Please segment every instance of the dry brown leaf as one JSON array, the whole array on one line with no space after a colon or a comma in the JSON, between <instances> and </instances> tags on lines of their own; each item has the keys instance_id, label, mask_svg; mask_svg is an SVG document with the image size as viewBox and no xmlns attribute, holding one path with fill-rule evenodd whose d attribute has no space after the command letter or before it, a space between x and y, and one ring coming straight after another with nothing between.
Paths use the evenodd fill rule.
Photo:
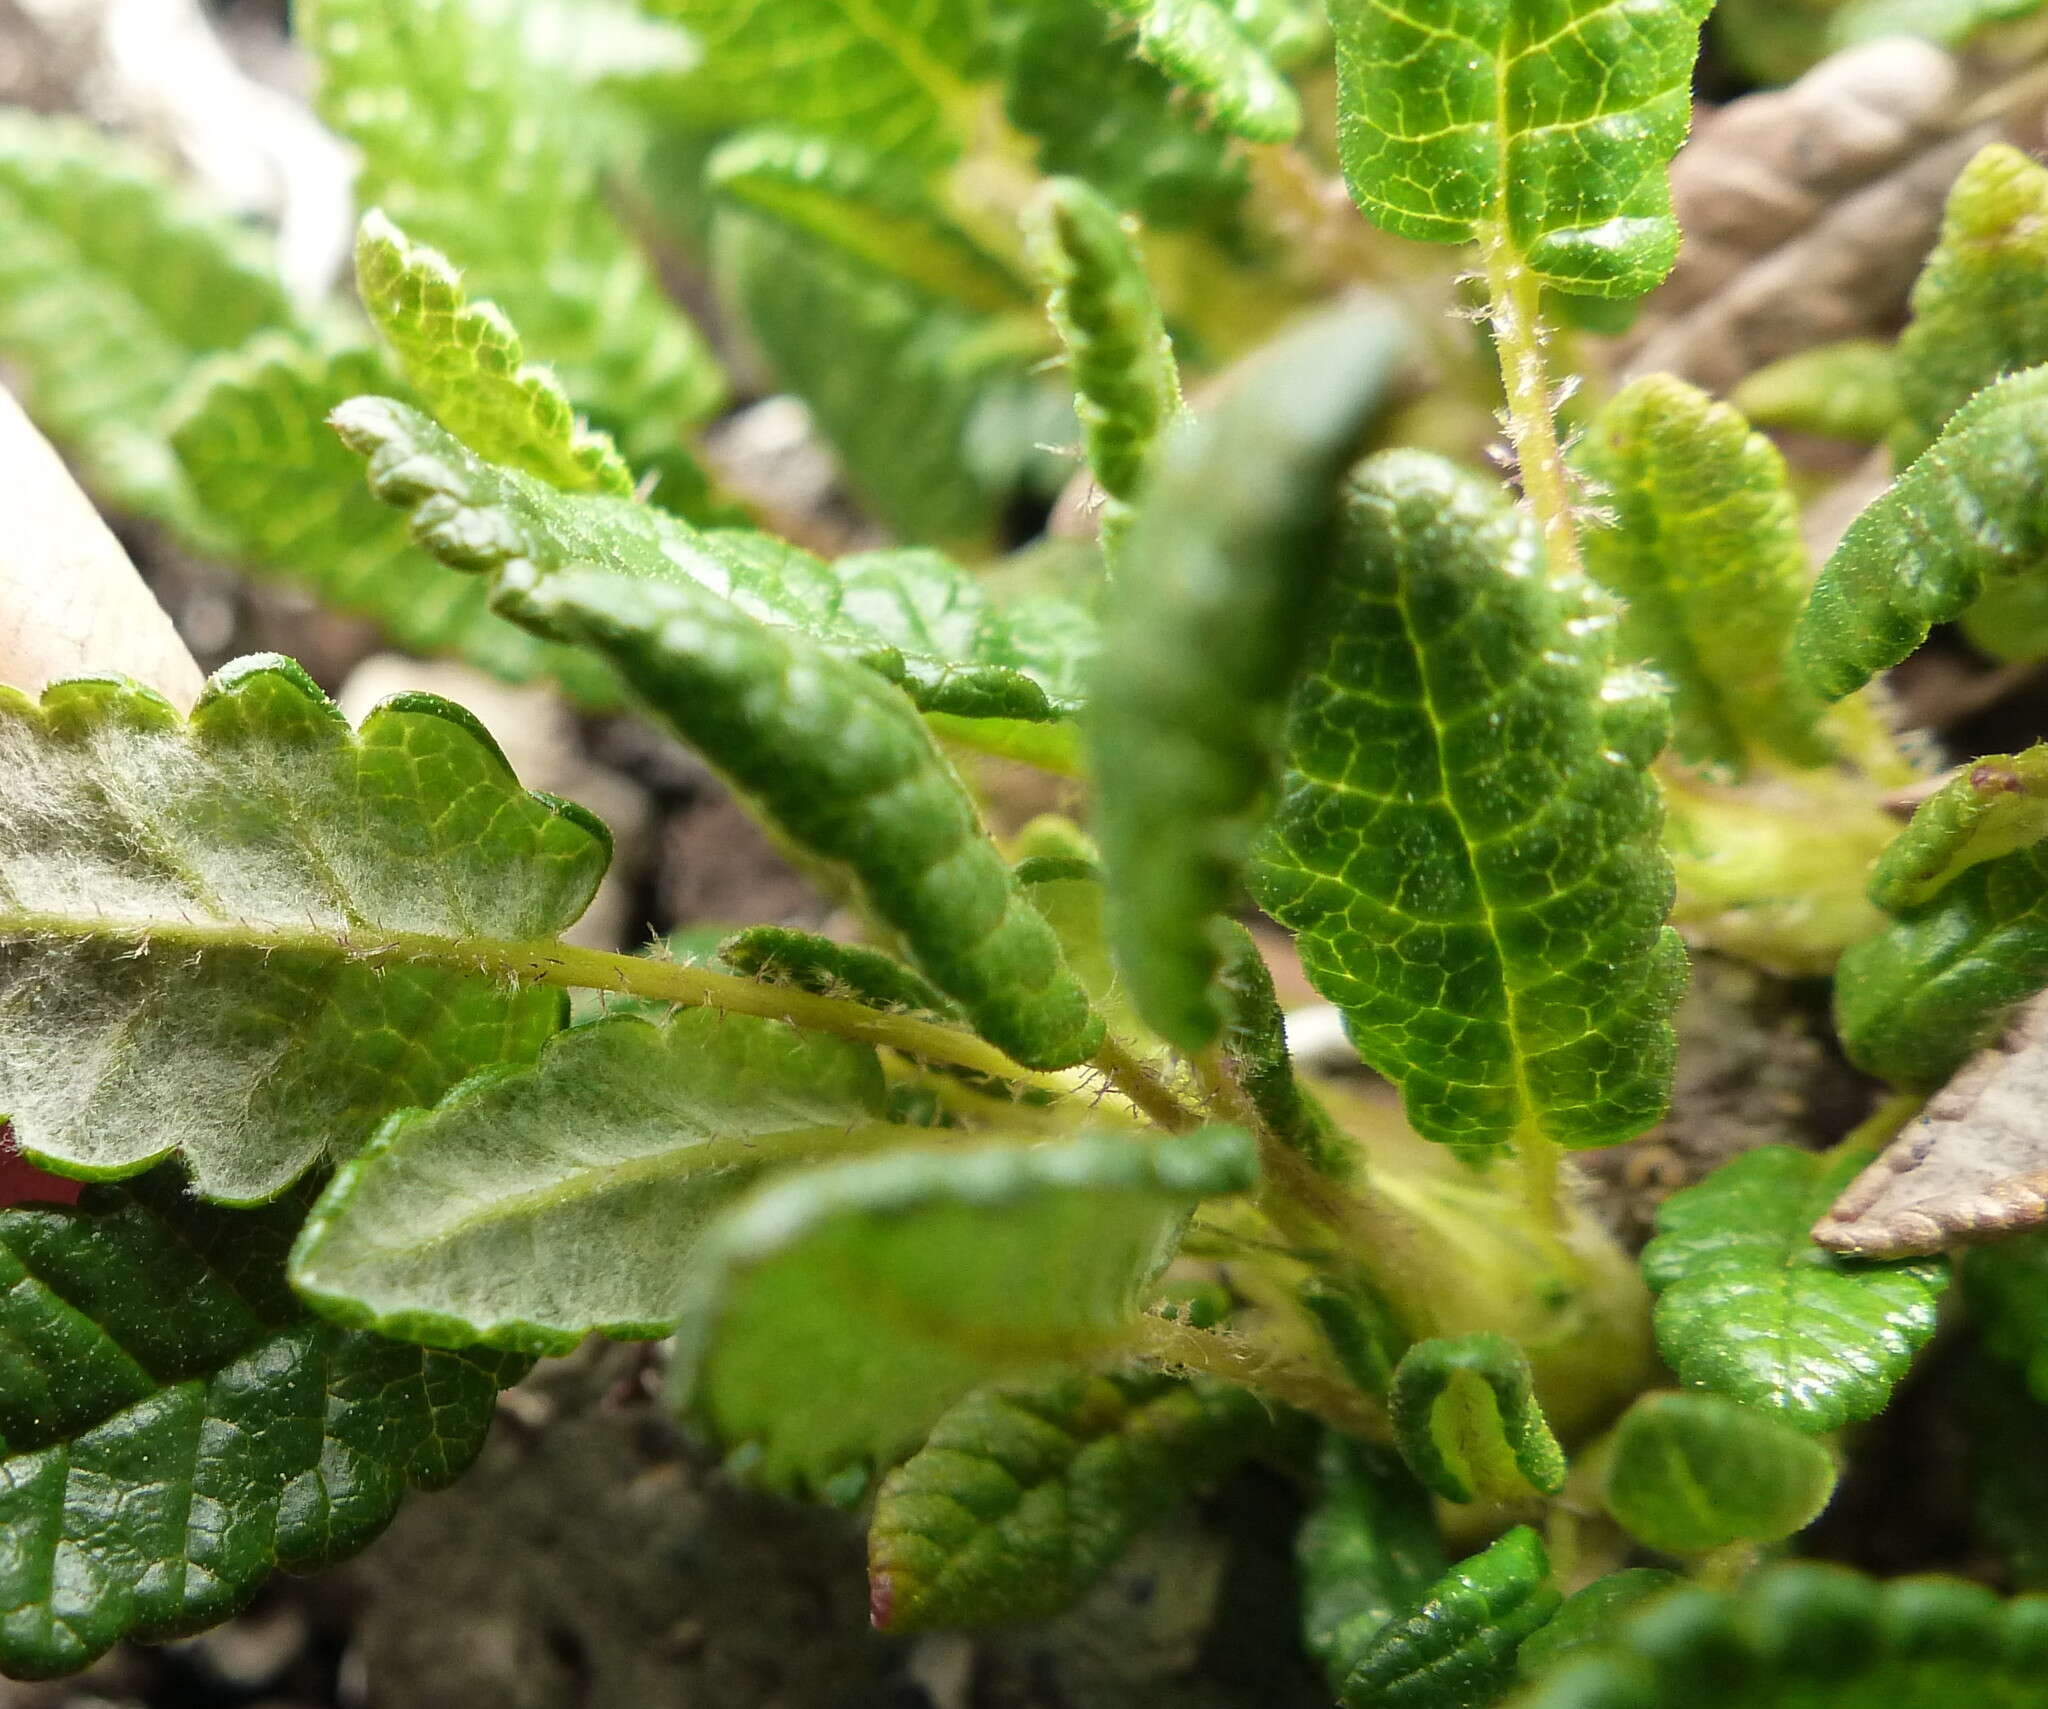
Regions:
<instances>
[{"instance_id":1,"label":"dry brown leaf","mask_svg":"<svg viewBox=\"0 0 2048 1709\"><path fill-rule=\"evenodd\" d=\"M1720 393L1768 362L1816 344L1893 329L1902 315L1910 288L1936 235L1948 186L1972 153L1995 133L1990 124L1957 128L1964 98L1961 73L1951 57L1925 41L1889 37L1836 54L1785 89L1743 97L1703 119L1672 167L1672 190L1686 243L1672 275L1646 302L1627 361L1628 373L1671 372Z\"/></svg>"},{"instance_id":2,"label":"dry brown leaf","mask_svg":"<svg viewBox=\"0 0 2048 1709\"><path fill-rule=\"evenodd\" d=\"M182 710L190 707L204 680L190 652L121 547L57 455L4 386L0 386L0 504L7 522L0 534L0 682L34 693L56 678L99 671L125 674L161 692Z\"/></svg>"},{"instance_id":3,"label":"dry brown leaf","mask_svg":"<svg viewBox=\"0 0 2048 1709\"><path fill-rule=\"evenodd\" d=\"M1856 1178L1812 1231L1817 1243L1832 1250L1857 1257L1888 1258L1922 1255L2048 1224L2048 994L2024 1006L1999 1042L1974 1057L1880 1156Z\"/></svg>"}]
</instances>

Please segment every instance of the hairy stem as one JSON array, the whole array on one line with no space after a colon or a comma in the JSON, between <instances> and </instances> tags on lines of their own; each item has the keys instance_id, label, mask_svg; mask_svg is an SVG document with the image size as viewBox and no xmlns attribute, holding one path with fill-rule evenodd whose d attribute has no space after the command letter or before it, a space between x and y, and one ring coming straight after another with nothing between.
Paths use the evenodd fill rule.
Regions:
<instances>
[{"instance_id":1,"label":"hairy stem","mask_svg":"<svg viewBox=\"0 0 2048 1709\"><path fill-rule=\"evenodd\" d=\"M1556 429L1540 311L1540 282L1527 266L1502 227L1491 226L1481 241L1489 293L1489 314L1507 401L1506 431L1519 468L1521 486L1541 529L1550 577L1556 581L1579 575L1582 566L1571 500L1571 479Z\"/></svg>"},{"instance_id":2,"label":"hairy stem","mask_svg":"<svg viewBox=\"0 0 2048 1709\"><path fill-rule=\"evenodd\" d=\"M1391 1428L1383 1408L1348 1383L1300 1359L1272 1351L1246 1335L1220 1330L1206 1330L1154 1315L1140 1318L1136 1340L1140 1355L1170 1370L1211 1376L1241 1386L1308 1413L1348 1434L1383 1442L1391 1441Z\"/></svg>"},{"instance_id":3,"label":"hairy stem","mask_svg":"<svg viewBox=\"0 0 2048 1709\"><path fill-rule=\"evenodd\" d=\"M1090 1065L1100 1072L1110 1087L1156 1124L1168 1132L1185 1132L1201 1125L1201 1114L1182 1101L1155 1071L1142 1062L1112 1034L1107 1036Z\"/></svg>"}]
</instances>

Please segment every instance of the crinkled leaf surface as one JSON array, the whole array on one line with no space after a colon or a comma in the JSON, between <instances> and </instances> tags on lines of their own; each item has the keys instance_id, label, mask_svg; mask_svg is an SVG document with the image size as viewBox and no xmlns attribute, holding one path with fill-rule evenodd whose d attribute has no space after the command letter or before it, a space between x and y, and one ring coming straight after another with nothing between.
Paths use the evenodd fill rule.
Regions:
<instances>
[{"instance_id":1,"label":"crinkled leaf surface","mask_svg":"<svg viewBox=\"0 0 2048 1709\"><path fill-rule=\"evenodd\" d=\"M1894 457L1903 466L1935 439L1958 409L1992 381L2048 360L2048 311L2038 286L2048 269L2048 169L2015 148L1997 142L1980 151L1957 177L1948 197L1941 236L1913 290L1913 318L1897 344L1897 383L1906 418L1893 442Z\"/></svg>"},{"instance_id":2,"label":"crinkled leaf surface","mask_svg":"<svg viewBox=\"0 0 2048 1709\"><path fill-rule=\"evenodd\" d=\"M755 926L726 938L717 945L718 959L736 971L767 982L787 984L803 990L841 997L883 1009L944 1015L954 1012L945 997L912 969L886 955L863 946L844 944L810 933L778 926Z\"/></svg>"},{"instance_id":3,"label":"crinkled leaf surface","mask_svg":"<svg viewBox=\"0 0 2048 1709\"><path fill-rule=\"evenodd\" d=\"M209 353L232 348L264 328L290 323L291 311L269 253L249 229L199 206L140 150L111 140L82 122L9 111L0 115L0 217L8 236L0 251L0 346L38 422L75 455L104 494L155 515L181 520L182 495L158 425L160 414L193 364Z\"/></svg>"},{"instance_id":4,"label":"crinkled leaf surface","mask_svg":"<svg viewBox=\"0 0 2048 1709\"><path fill-rule=\"evenodd\" d=\"M1568 1662L1514 1703L1516 1709L1763 1709L1949 1709L1965 1703L1985 1709L2035 1709L2041 1700L2040 1672L2048 1657L2048 1598L2024 1597L2001 1603L1991 1591L1962 1581L1921 1577L1880 1583L1838 1567L1801 1563L1770 1568L1736 1594L1687 1585L1628 1621L1604 1654Z\"/></svg>"},{"instance_id":5,"label":"crinkled leaf surface","mask_svg":"<svg viewBox=\"0 0 2048 1709\"><path fill-rule=\"evenodd\" d=\"M398 644L425 654L449 654L510 682L552 677L580 702L602 705L617 701L616 682L600 665L568 649L546 645L488 610L488 589L439 565L414 545L403 522L364 488L360 461L323 425L326 414L355 394L391 389L395 376L374 353L359 346L321 347L287 335L265 335L206 364L171 412L167 429L173 454L203 515L212 545L256 575L302 588L333 609L370 618Z\"/></svg>"},{"instance_id":6,"label":"crinkled leaf surface","mask_svg":"<svg viewBox=\"0 0 2048 1709\"><path fill-rule=\"evenodd\" d=\"M1684 979L1684 953L1664 922L1673 890L1658 836L1661 807L1646 769L1663 743L1667 715L1653 680L1609 669L1612 609L1587 583L1546 583L1536 533L1491 486L1421 452L1386 452L1352 476L1341 565L1308 673L1292 702L1285 792L1259 852L1254 888L1262 904L1297 935L1310 978L1341 1010L1363 1057L1401 1086L1409 1119L1427 1139L1477 1146L1532 1132L1569 1145L1601 1145L1631 1138L1660 1116L1669 1096L1673 1045L1668 1019Z\"/></svg>"},{"instance_id":7,"label":"crinkled leaf surface","mask_svg":"<svg viewBox=\"0 0 2048 1709\"><path fill-rule=\"evenodd\" d=\"M1737 1542L1773 1543L1812 1523L1829 1501L1836 1478L1835 1461L1824 1446L1780 1418L1711 1393L1659 1392L1640 1396L1615 1428L1606 1471L1606 1499L1610 1513L1625 1529L1650 1547L1672 1554L1704 1552Z\"/></svg>"},{"instance_id":8,"label":"crinkled leaf surface","mask_svg":"<svg viewBox=\"0 0 2048 1709\"><path fill-rule=\"evenodd\" d=\"M592 20L587 9L477 0L306 0L295 11L296 31L318 65L320 112L364 153L358 194L363 204L381 206L409 235L442 251L464 270L471 293L493 299L521 330L537 355L554 364L570 397L616 438L628 458L661 470L663 501L682 507L700 497L703 479L680 444L689 427L713 411L722 399L723 380L696 330L663 293L648 263L613 213L600 179L614 145L614 120L565 69Z\"/></svg>"},{"instance_id":9,"label":"crinkled leaf surface","mask_svg":"<svg viewBox=\"0 0 2048 1709\"><path fill-rule=\"evenodd\" d=\"M471 302L454 267L436 250L414 243L379 210L372 210L359 227L355 255L357 291L423 405L460 440L488 460L508 464L564 490L630 495L634 478L608 437L579 423L572 405L549 370L526 363L519 333L494 303Z\"/></svg>"},{"instance_id":10,"label":"crinkled leaf surface","mask_svg":"<svg viewBox=\"0 0 2048 1709\"><path fill-rule=\"evenodd\" d=\"M1123 553L1092 693L1090 730L1099 835L1110 886L1113 943L1139 1011L1163 1038L1185 1050L1214 1040L1222 1018L1210 986L1221 960L1214 921L1231 903L1278 760L1281 713L1310 640L1303 618L1335 571L1342 472L1385 396L1403 347L1402 327L1388 309L1373 305L1318 318L1269 349L1212 416L1186 424L1166 448Z\"/></svg>"},{"instance_id":11,"label":"crinkled leaf surface","mask_svg":"<svg viewBox=\"0 0 2048 1709\"><path fill-rule=\"evenodd\" d=\"M909 1450L952 1404L976 1387L1102 1356L1129 1336L1143 1289L1171 1254L1186 1215L1202 1197L1245 1189L1253 1177L1252 1142L1234 1130L1214 1129L1175 1139L1083 1138L1038 1146L1006 1144L911 1152L820 1167L762 1187L714 1232L704 1304L685 1321L677 1368L695 1408L727 1441L757 1446L761 1476L774 1485L816 1484L850 1466L885 1462Z\"/></svg>"},{"instance_id":12,"label":"crinkled leaf surface","mask_svg":"<svg viewBox=\"0 0 2048 1709\"><path fill-rule=\"evenodd\" d=\"M1698 33L1712 0L1551 0L1539 5L1510 0L1357 0L1333 9L1339 79L1341 155L1353 198L1375 223L1408 238L1456 244L1497 232L1542 280L1562 290L1603 297L1637 297L1662 281L1679 248L1666 171L1686 132Z\"/></svg>"},{"instance_id":13,"label":"crinkled leaf surface","mask_svg":"<svg viewBox=\"0 0 2048 1709\"><path fill-rule=\"evenodd\" d=\"M1296 1541L1303 1596L1303 1636L1307 1649L1338 1688L1374 1637L1394 1618L1420 1605L1449 1566L1429 1496L1392 1450L1329 1433L1319 1456L1319 1489Z\"/></svg>"},{"instance_id":14,"label":"crinkled leaf surface","mask_svg":"<svg viewBox=\"0 0 2048 1709\"><path fill-rule=\"evenodd\" d=\"M1563 1487L1567 1462L1536 1398L1528 1358L1504 1336L1491 1332L1419 1341L1401 1357L1388 1396L1398 1445L1407 1464L1434 1494L1457 1503L1526 1499L1530 1491L1553 1495Z\"/></svg>"},{"instance_id":15,"label":"crinkled leaf surface","mask_svg":"<svg viewBox=\"0 0 2048 1709\"><path fill-rule=\"evenodd\" d=\"M1871 899L1889 911L1902 914L1924 903L1973 866L2031 846L2048 836L2048 743L2014 755L1984 755L1959 771L1919 805L1908 825L1883 852L1871 874Z\"/></svg>"},{"instance_id":16,"label":"crinkled leaf surface","mask_svg":"<svg viewBox=\"0 0 2048 1709\"><path fill-rule=\"evenodd\" d=\"M1019 1622L1056 1616L1096 1583L1140 1531L1257 1445L1266 1419L1262 1404L1242 1389L1146 1374L1075 1374L1037 1385L986 1389L968 1396L941 1419L922 1448L887 1477L868 1533L871 1603L876 1627L890 1632Z\"/></svg>"},{"instance_id":17,"label":"crinkled leaf surface","mask_svg":"<svg viewBox=\"0 0 2048 1709\"><path fill-rule=\"evenodd\" d=\"M1198 97L1217 127L1256 142L1287 142L1301 127L1301 104L1293 89L1269 60L1256 28L1240 17L1241 8L1214 0L1100 0L1137 27L1138 52L1176 83Z\"/></svg>"},{"instance_id":18,"label":"crinkled leaf surface","mask_svg":"<svg viewBox=\"0 0 2048 1709\"><path fill-rule=\"evenodd\" d=\"M2048 471L2048 365L2009 376L1976 395L1953 416L1935 443L1854 520L1822 570L1799 624L1795 645L1799 666L1815 690L1836 700L1913 652L1935 625L1960 618L1988 587L2038 576L2048 555L2048 517L2036 500Z\"/></svg>"},{"instance_id":19,"label":"crinkled leaf surface","mask_svg":"<svg viewBox=\"0 0 2048 1709\"><path fill-rule=\"evenodd\" d=\"M1611 521L1583 535L1588 572L1623 601L1620 652L1655 667L1672 686L1674 740L1682 756L1739 774L1760 751L1802 767L1825 763L1830 749L1819 727L1822 705L1805 682L1790 679L1790 642L1810 578L1783 457L1731 407L1670 376L1656 375L1631 383L1600 412L1581 457Z\"/></svg>"},{"instance_id":20,"label":"crinkled leaf surface","mask_svg":"<svg viewBox=\"0 0 2048 1709\"><path fill-rule=\"evenodd\" d=\"M532 1066L489 1071L462 1085L434 1110L400 1113L333 1179L308 1222L293 1257L293 1285L327 1315L346 1324L433 1345L485 1345L527 1353L566 1354L592 1330L623 1338L656 1338L672 1331L703 1266L702 1234L711 1221L771 1167L909 1137L880 1123L884 1087L872 1047L754 1017L696 1009L657 1024L635 1016L610 1017L556 1034Z\"/></svg>"},{"instance_id":21,"label":"crinkled leaf surface","mask_svg":"<svg viewBox=\"0 0 2048 1709\"><path fill-rule=\"evenodd\" d=\"M202 1195L242 1203L271 1197L319 1160L350 1156L392 1109L428 1103L483 1066L531 1059L564 1017L559 991L509 988L475 968L473 942L504 939L544 948L582 912L610 857L605 828L581 808L521 790L495 745L467 713L430 695L389 699L356 732L295 664L271 656L246 659L216 674L187 721L151 692L118 680L79 679L50 686L39 702L0 690L0 1093L21 1148L43 1166L84 1178L128 1175L179 1151Z\"/></svg>"},{"instance_id":22,"label":"crinkled leaf surface","mask_svg":"<svg viewBox=\"0 0 2048 1709\"><path fill-rule=\"evenodd\" d=\"M0 1671L23 1678L75 1672L121 1638L165 1639L230 1616L276 1567L305 1571L357 1551L385 1527L409 1488L435 1488L456 1478L481 1446L498 1388L521 1374L520 1360L429 1351L343 1330L311 1318L283 1284L283 1258L304 1207L298 1196L255 1212L226 1211L194 1201L173 1172L158 1172L121 1188L90 1188L76 1208L32 1207L0 1213L0 1508Z\"/></svg>"},{"instance_id":23,"label":"crinkled leaf surface","mask_svg":"<svg viewBox=\"0 0 2048 1709\"><path fill-rule=\"evenodd\" d=\"M1733 1398L1812 1432L1826 1431L1876 1415L1934 1329L1949 1270L1942 1259L1871 1263L1845 1259L1816 1245L1808 1231L1866 1159L1860 1154L1838 1162L1787 1146L1763 1146L1740 1155L1659 1207L1658 1233L1643 1253L1644 1276L1659 1296L1654 1321L1660 1352L1685 1384Z\"/></svg>"}]
</instances>

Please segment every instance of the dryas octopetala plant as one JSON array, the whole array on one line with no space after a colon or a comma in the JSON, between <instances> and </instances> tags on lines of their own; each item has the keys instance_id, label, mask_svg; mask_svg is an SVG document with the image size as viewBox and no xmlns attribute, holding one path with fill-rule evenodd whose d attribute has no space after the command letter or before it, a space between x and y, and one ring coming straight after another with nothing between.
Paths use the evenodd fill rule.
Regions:
<instances>
[{"instance_id":1,"label":"dryas octopetala plant","mask_svg":"<svg viewBox=\"0 0 2048 1709\"><path fill-rule=\"evenodd\" d=\"M231 1614L267 1575L343 1556L474 1456L501 1388L591 1336L667 1342L672 1403L738 1475L865 1514L876 1625L891 1633L1050 1619L1086 1596L1139 1534L1254 1459L1299 1490L1302 1642L1344 1706L2036 1703L2048 1611L1977 1586L1783 1565L1936 1324L1951 1239L2029 1220L2025 1123L1956 1083L1886 1179L1885 1217L1823 1216L1850 1180L2048 981L2048 761L1983 756L1941 783L1930 743L1902 744L1874 679L1951 622L2005 662L2048 657L2048 169L1998 144L1969 161L1899 339L1803 353L1762 387L1775 416L1889 439L1897 470L1813 575L1785 460L1733 407L1668 374L1612 383L1616 332L1680 252L1670 190L1706 0L1176 0L646 0L301 0L324 115L362 150L356 312L287 292L261 243L102 135L20 114L0 127L0 338L37 415L110 504L436 652L658 724L702 755L844 912L860 941L756 924L707 947L621 953L564 942L611 857L592 813L520 787L485 729L447 700L400 694L353 728L301 668L273 654L227 664L189 709L107 674L0 695L0 1102L21 1155L85 1192L0 1215L0 1672L46 1676ZM1834 987L1842 1046L1893 1093L1833 1149L1748 1148L1668 1202L1640 1263L1590 1210L1568 1156L1643 1136L1671 1105L1684 944ZM2048 1508L2024 1464L2048 1398L2048 1261L2025 1239L1968 1260L1988 1536L2032 1582ZM820 554L694 452L742 335L900 545ZM1270 964L1294 954L1372 1076L1297 1073ZM1057 780L1071 810L993 832L980 788L992 759ZM1093 484L1060 536L997 559L1004 517L1042 516L1077 442ZM727 332L711 341L660 287L649 233L714 277ZM1743 7L1728 32L1751 60L1806 52ZM2027 1030L1969 1086L2026 1087ZM1951 7L1950 37L2025 7ZM1512 469L1484 464L1498 402Z\"/></svg>"}]
</instances>

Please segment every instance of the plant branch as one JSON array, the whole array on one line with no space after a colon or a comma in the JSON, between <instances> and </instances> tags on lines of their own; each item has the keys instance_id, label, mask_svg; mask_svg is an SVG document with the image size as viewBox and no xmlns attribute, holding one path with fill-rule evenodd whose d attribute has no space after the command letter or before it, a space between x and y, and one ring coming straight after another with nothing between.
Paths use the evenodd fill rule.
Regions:
<instances>
[{"instance_id":1,"label":"plant branch","mask_svg":"<svg viewBox=\"0 0 2048 1709\"><path fill-rule=\"evenodd\" d=\"M1112 1090L1118 1093L1162 1129L1175 1133L1189 1131L1201 1125L1201 1115L1176 1095L1156 1072L1140 1060L1112 1035L1107 1035L1090 1065L1100 1072Z\"/></svg>"},{"instance_id":2,"label":"plant branch","mask_svg":"<svg viewBox=\"0 0 2048 1709\"><path fill-rule=\"evenodd\" d=\"M1138 1321L1137 1350L1144 1357L1171 1370L1210 1376L1245 1388L1308 1413L1346 1434L1383 1442L1392 1441L1391 1427L1383 1407L1348 1384L1305 1361L1269 1350L1243 1334L1220 1330L1205 1330L1149 1313Z\"/></svg>"},{"instance_id":3,"label":"plant branch","mask_svg":"<svg viewBox=\"0 0 2048 1709\"><path fill-rule=\"evenodd\" d=\"M1489 314L1507 402L1506 431L1517 461L1522 489L1539 524L1545 546L1549 577L1555 582L1583 573L1571 500L1571 477L1556 430L1540 312L1541 287L1501 225L1492 225L1481 239L1489 294Z\"/></svg>"}]
</instances>

